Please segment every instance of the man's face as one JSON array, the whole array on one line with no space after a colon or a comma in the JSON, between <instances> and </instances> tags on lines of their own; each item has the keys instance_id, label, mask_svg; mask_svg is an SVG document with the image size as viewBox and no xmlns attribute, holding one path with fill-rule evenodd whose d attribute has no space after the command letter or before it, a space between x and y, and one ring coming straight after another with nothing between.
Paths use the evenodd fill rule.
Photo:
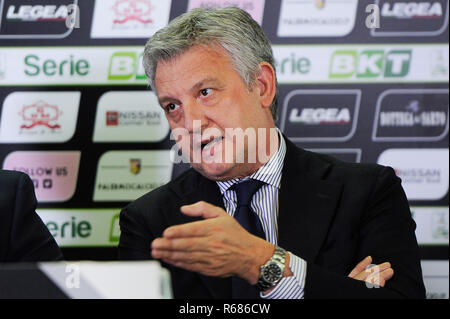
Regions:
<instances>
[{"instance_id":1,"label":"man's face","mask_svg":"<svg viewBox=\"0 0 450 319\"><path fill-rule=\"evenodd\" d=\"M249 139L246 143L236 143L236 139L226 133L227 129L267 128L273 126L271 120L270 109L261 105L260 91L257 85L250 91L240 76L234 69L229 58L223 49L216 47L207 48L200 46L194 46L181 55L169 61L159 62L156 69L155 86L161 105L164 109L171 128L179 146L185 155L188 151L192 167L211 180L223 180L245 176L255 171L261 165L257 163L248 163L247 159L243 163L236 161L237 154L247 154L249 148L256 149L256 142ZM178 135L179 131L185 132L183 136ZM205 129L212 134L205 134ZM196 138L199 143L193 143ZM201 132L197 129L201 126Z\"/></svg>"}]
</instances>

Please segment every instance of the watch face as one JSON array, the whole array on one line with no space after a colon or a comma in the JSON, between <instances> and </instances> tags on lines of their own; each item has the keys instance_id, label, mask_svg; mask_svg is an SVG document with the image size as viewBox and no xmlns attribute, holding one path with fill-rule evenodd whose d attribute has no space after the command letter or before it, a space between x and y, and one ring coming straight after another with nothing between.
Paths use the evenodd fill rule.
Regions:
<instances>
[{"instance_id":1,"label":"watch face","mask_svg":"<svg viewBox=\"0 0 450 319\"><path fill-rule=\"evenodd\" d=\"M276 282L277 281L282 278L282 273L280 267L274 263L272 263L265 267L262 273L262 277L263 277L265 281L272 283Z\"/></svg>"}]
</instances>

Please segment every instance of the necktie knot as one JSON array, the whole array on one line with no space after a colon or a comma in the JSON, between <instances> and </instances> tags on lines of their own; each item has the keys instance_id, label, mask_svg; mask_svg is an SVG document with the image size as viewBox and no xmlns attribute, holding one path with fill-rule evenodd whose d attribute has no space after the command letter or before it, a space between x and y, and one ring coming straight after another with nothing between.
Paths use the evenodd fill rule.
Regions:
<instances>
[{"instance_id":1,"label":"necktie knot","mask_svg":"<svg viewBox=\"0 0 450 319\"><path fill-rule=\"evenodd\" d=\"M237 198L237 205L238 207L243 206L250 206L251 200L255 193L261 188L264 183L264 182L258 180L250 179L233 185L232 189L235 190Z\"/></svg>"}]
</instances>

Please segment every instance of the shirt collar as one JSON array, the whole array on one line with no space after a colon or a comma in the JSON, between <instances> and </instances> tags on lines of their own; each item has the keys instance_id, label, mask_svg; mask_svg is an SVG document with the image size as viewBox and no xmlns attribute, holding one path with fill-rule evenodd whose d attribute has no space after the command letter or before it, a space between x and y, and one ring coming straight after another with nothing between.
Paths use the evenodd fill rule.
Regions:
<instances>
[{"instance_id":1,"label":"shirt collar","mask_svg":"<svg viewBox=\"0 0 450 319\"><path fill-rule=\"evenodd\" d=\"M255 172L247 177L241 178L237 178L225 181L216 181L222 194L223 194L232 186L237 183L247 179L253 179L258 180L275 187L279 189L281 184L281 178L283 165L286 152L286 144L282 134L278 128L276 128L280 141L278 150L271 157L266 163Z\"/></svg>"}]
</instances>

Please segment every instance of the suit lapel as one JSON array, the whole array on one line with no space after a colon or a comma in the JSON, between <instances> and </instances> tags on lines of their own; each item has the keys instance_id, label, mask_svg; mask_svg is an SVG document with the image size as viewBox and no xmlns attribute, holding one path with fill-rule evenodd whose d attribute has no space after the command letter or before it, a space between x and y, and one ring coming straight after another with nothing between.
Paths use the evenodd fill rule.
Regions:
<instances>
[{"instance_id":1,"label":"suit lapel","mask_svg":"<svg viewBox=\"0 0 450 319\"><path fill-rule=\"evenodd\" d=\"M216 206L223 208L225 211L224 203L218 185L213 181L207 179L196 172L197 181L194 183L188 183L190 190L182 195L183 201L182 199L183 205L193 204L199 201L204 201ZM214 298L222 299L231 298L231 278L210 277L198 274L201 280L213 297ZM181 223L191 222L194 220L200 220L203 218L192 218L180 213Z\"/></svg>"},{"instance_id":2,"label":"suit lapel","mask_svg":"<svg viewBox=\"0 0 450 319\"><path fill-rule=\"evenodd\" d=\"M314 261L327 235L329 227L333 218L343 185L323 180L324 176L330 168L330 164L319 159L312 158L309 153L298 148L286 139L287 149L283 170L279 198L279 214L278 219L279 245L310 263Z\"/></svg>"}]
</instances>

